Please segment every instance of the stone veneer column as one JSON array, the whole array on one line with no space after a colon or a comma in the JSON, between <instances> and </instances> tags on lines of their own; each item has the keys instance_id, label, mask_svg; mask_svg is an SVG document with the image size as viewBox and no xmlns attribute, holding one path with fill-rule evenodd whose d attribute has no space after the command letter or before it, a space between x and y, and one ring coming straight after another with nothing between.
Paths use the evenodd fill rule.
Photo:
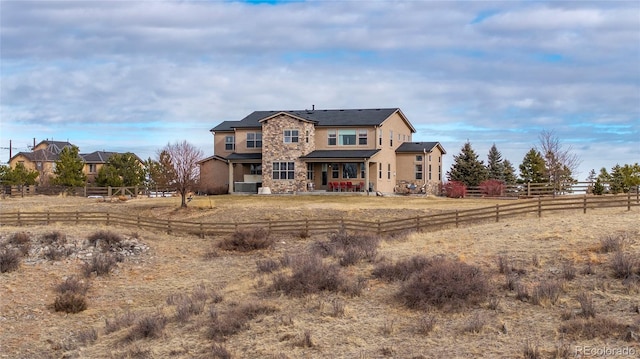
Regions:
<instances>
[{"instance_id":1,"label":"stone veneer column","mask_svg":"<svg viewBox=\"0 0 640 359\"><path fill-rule=\"evenodd\" d=\"M283 114L262 123L262 134L263 138L262 157L263 187L270 187L272 193L283 193L307 191L307 175L306 164L299 157L306 155L315 149L315 133L313 124ZM294 162L295 166L294 176L294 180L273 180L273 162ZM299 137L297 143L284 143L284 130L298 130ZM309 131L309 138L307 143L306 136L306 131Z\"/></svg>"}]
</instances>

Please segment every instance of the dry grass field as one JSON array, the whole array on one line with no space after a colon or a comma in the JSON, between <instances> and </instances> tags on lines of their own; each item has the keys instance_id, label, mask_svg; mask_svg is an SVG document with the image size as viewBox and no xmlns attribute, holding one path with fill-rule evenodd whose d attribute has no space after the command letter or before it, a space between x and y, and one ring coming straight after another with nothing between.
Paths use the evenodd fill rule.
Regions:
<instances>
[{"instance_id":1,"label":"dry grass field","mask_svg":"<svg viewBox=\"0 0 640 359\"><path fill-rule=\"evenodd\" d=\"M58 224L26 227L0 226L1 256L24 249L16 269L0 273L0 358L491 358L640 357L640 246L639 207L569 212L545 213L539 218L535 215L431 232L409 233L381 238L351 234L302 236L298 233L268 236L262 232L240 233L236 236L200 238L113 226L74 226ZM116 202L99 202L93 198L37 197L0 199L0 211L108 211L168 219L184 219L212 222L246 221L262 219L337 218L383 219L409 217L448 210L490 206L499 202L490 200L456 200L428 197L303 196L233 196L195 197L188 209L179 209L180 198L147 198ZM116 258L102 274L94 258ZM256 243L266 247L259 250L250 246ZM413 272L411 265L425 264Z\"/></svg>"}]
</instances>

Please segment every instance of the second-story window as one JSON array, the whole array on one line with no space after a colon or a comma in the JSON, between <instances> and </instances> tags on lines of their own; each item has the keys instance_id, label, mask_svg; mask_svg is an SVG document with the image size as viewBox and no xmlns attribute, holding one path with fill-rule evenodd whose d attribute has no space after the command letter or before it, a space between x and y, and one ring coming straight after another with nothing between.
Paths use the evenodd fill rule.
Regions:
<instances>
[{"instance_id":1,"label":"second-story window","mask_svg":"<svg viewBox=\"0 0 640 359\"><path fill-rule=\"evenodd\" d=\"M390 130L390 136L389 134L390 143L391 148L393 145L393 132L394 131Z\"/></svg>"},{"instance_id":2,"label":"second-story window","mask_svg":"<svg viewBox=\"0 0 640 359\"><path fill-rule=\"evenodd\" d=\"M383 144L383 132L381 129L378 131L379 145L380 146L384 145Z\"/></svg>"},{"instance_id":3,"label":"second-story window","mask_svg":"<svg viewBox=\"0 0 640 359\"><path fill-rule=\"evenodd\" d=\"M225 136L225 150L230 151L236 150L235 149L235 136L229 135L230 136Z\"/></svg>"},{"instance_id":4,"label":"second-story window","mask_svg":"<svg viewBox=\"0 0 640 359\"><path fill-rule=\"evenodd\" d=\"M337 137L336 130L328 130L328 144L329 146L333 146L337 145Z\"/></svg>"},{"instance_id":5,"label":"second-story window","mask_svg":"<svg viewBox=\"0 0 640 359\"><path fill-rule=\"evenodd\" d=\"M284 143L298 143L299 141L299 131L297 130L284 130Z\"/></svg>"},{"instance_id":6,"label":"second-story window","mask_svg":"<svg viewBox=\"0 0 640 359\"><path fill-rule=\"evenodd\" d=\"M89 172L91 173L95 173L97 172L96 168L96 164L89 164Z\"/></svg>"},{"instance_id":7,"label":"second-story window","mask_svg":"<svg viewBox=\"0 0 640 359\"><path fill-rule=\"evenodd\" d=\"M368 134L366 129L360 129L362 130L358 130L358 145L367 145L368 140L367 135L368 137Z\"/></svg>"},{"instance_id":8,"label":"second-story window","mask_svg":"<svg viewBox=\"0 0 640 359\"><path fill-rule=\"evenodd\" d=\"M418 180L422 180L423 178L423 165L421 164L416 164L415 167L415 179Z\"/></svg>"},{"instance_id":9,"label":"second-story window","mask_svg":"<svg viewBox=\"0 0 640 359\"><path fill-rule=\"evenodd\" d=\"M247 133L247 145L246 143L247 148L261 148L262 146L262 134L261 132L257 132L255 133Z\"/></svg>"},{"instance_id":10,"label":"second-story window","mask_svg":"<svg viewBox=\"0 0 640 359\"><path fill-rule=\"evenodd\" d=\"M356 130L340 130L339 129L338 134L339 145L356 145Z\"/></svg>"}]
</instances>

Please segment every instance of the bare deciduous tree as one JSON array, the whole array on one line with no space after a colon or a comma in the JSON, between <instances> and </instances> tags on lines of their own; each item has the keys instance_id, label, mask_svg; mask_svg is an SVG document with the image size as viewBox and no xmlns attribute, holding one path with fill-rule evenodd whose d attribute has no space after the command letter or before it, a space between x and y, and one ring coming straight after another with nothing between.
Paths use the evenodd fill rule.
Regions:
<instances>
[{"instance_id":1,"label":"bare deciduous tree","mask_svg":"<svg viewBox=\"0 0 640 359\"><path fill-rule=\"evenodd\" d=\"M181 196L181 207L187 207L186 197L188 193L196 184L199 177L199 169L198 162L203 156L202 151L185 141L172 144L168 144L159 152L169 156L171 165L173 166L174 183L177 191Z\"/></svg>"},{"instance_id":2,"label":"bare deciduous tree","mask_svg":"<svg viewBox=\"0 0 640 359\"><path fill-rule=\"evenodd\" d=\"M574 153L571 146L565 147L553 131L543 130L539 136L539 151L542 155L545 161L546 173L548 179L554 186L554 190L561 190L569 183L576 181L571 177L577 169L581 162L578 156Z\"/></svg>"}]
</instances>

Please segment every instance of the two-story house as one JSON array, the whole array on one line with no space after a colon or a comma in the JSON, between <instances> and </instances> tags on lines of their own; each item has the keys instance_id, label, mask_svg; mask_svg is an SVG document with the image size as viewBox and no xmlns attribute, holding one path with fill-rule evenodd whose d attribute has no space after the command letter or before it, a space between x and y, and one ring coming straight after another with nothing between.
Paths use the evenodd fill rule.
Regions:
<instances>
[{"instance_id":1,"label":"two-story house","mask_svg":"<svg viewBox=\"0 0 640 359\"><path fill-rule=\"evenodd\" d=\"M201 161L201 181L204 189L228 185L228 192L255 192L256 186L269 187L272 193L286 193L316 190L339 191L377 191L389 193L412 184L433 193L442 179L442 157L446 152L438 142L412 142L412 136L416 130L399 108L383 109L310 110L292 111L256 111L239 121L224 121L210 130L214 136L214 156Z\"/></svg>"},{"instance_id":2,"label":"two-story house","mask_svg":"<svg viewBox=\"0 0 640 359\"><path fill-rule=\"evenodd\" d=\"M34 170L40 172L37 181L42 185L46 185L54 175L55 167L55 162L59 159L59 155L65 147L71 147L74 145L67 141L55 141L46 139L35 145L35 139L32 152L20 152L10 158L9 165L12 169L19 163L23 164L27 170ZM96 151L91 153L79 154L79 156L84 163L83 172L87 177L87 183L93 183L98 172L115 152Z\"/></svg>"}]
</instances>

